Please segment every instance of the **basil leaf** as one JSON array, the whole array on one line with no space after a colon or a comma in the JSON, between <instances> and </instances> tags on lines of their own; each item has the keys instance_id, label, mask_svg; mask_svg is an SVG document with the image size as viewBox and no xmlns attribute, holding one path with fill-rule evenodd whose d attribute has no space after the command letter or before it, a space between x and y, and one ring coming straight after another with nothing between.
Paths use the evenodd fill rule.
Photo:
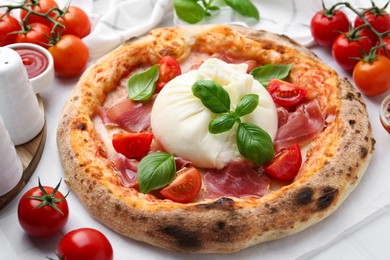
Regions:
<instances>
[{"instance_id":1,"label":"basil leaf","mask_svg":"<svg viewBox=\"0 0 390 260\"><path fill-rule=\"evenodd\" d=\"M247 159L260 165L262 165L268 162L273 158L274 154L274 149L273 145L272 140L268 133L259 127L251 123L242 122L244 123L240 123L237 129L237 143L240 154Z\"/></svg>"},{"instance_id":2,"label":"basil leaf","mask_svg":"<svg viewBox=\"0 0 390 260\"><path fill-rule=\"evenodd\" d=\"M274 78L282 80L288 76L290 71L292 67L292 64L278 65L271 64L267 64L267 65L256 68L250 72L251 75L264 86L267 86L270 80Z\"/></svg>"},{"instance_id":3,"label":"basil leaf","mask_svg":"<svg viewBox=\"0 0 390 260\"><path fill-rule=\"evenodd\" d=\"M139 163L137 176L141 194L142 193L147 193L153 190L158 189L165 186L171 182L174 178L176 174L176 167L173 155L167 153L159 152L155 152L157 153L152 153L144 157Z\"/></svg>"},{"instance_id":4,"label":"basil leaf","mask_svg":"<svg viewBox=\"0 0 390 260\"><path fill-rule=\"evenodd\" d=\"M236 112L238 117L240 117L251 113L255 110L259 103L259 96L256 94L248 94L244 96L243 96L240 101L235 111Z\"/></svg>"},{"instance_id":5,"label":"basil leaf","mask_svg":"<svg viewBox=\"0 0 390 260\"><path fill-rule=\"evenodd\" d=\"M128 93L130 99L139 101L148 99L152 96L154 92L156 87L156 83L159 77L159 68L157 63L147 70L143 72L136 74L129 78L127 82L127 86L126 86Z\"/></svg>"},{"instance_id":6,"label":"basil leaf","mask_svg":"<svg viewBox=\"0 0 390 260\"><path fill-rule=\"evenodd\" d=\"M226 4L228 5L234 10L240 14L247 17L251 17L257 20L258 21L260 20L260 16L258 11L255 5L249 0L225 0Z\"/></svg>"},{"instance_id":7,"label":"basil leaf","mask_svg":"<svg viewBox=\"0 0 390 260\"><path fill-rule=\"evenodd\" d=\"M223 114L218 116L213 120L209 123L209 125L208 129L210 133L215 134L216 134L228 131L231 129L237 120L239 120L239 117L236 116L235 113L226 113L228 114Z\"/></svg>"},{"instance_id":8,"label":"basil leaf","mask_svg":"<svg viewBox=\"0 0 390 260\"><path fill-rule=\"evenodd\" d=\"M230 108L230 98L228 93L223 87L216 83L210 80L199 80L193 84L192 89L193 94L200 99L204 106L205 106L214 113L222 113L229 112Z\"/></svg>"},{"instance_id":9,"label":"basil leaf","mask_svg":"<svg viewBox=\"0 0 390 260\"><path fill-rule=\"evenodd\" d=\"M191 24L194 24L200 21L205 17L206 13L202 6L197 3L196 1L190 0L174 0L174 8L178 17L182 20Z\"/></svg>"}]
</instances>

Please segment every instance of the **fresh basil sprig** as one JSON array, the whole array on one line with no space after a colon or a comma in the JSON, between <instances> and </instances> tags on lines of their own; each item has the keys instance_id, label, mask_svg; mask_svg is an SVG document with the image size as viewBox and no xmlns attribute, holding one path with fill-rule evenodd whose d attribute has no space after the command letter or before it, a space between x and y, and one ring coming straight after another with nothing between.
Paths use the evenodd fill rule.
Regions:
<instances>
[{"instance_id":1,"label":"fresh basil sprig","mask_svg":"<svg viewBox=\"0 0 390 260\"><path fill-rule=\"evenodd\" d=\"M149 99L155 91L156 87L156 83L159 77L159 67L157 63L144 72L142 72L134 75L128 79L126 87L130 99L138 101L141 101Z\"/></svg>"},{"instance_id":2,"label":"fresh basil sprig","mask_svg":"<svg viewBox=\"0 0 390 260\"><path fill-rule=\"evenodd\" d=\"M176 166L174 158L172 154L161 152L155 152L157 153L152 153L144 157L140 162L138 166L138 170L137 175L138 181L140 188L140 192L145 194L153 190L155 190L165 186L171 182L174 178L176 173Z\"/></svg>"},{"instance_id":3,"label":"fresh basil sprig","mask_svg":"<svg viewBox=\"0 0 390 260\"><path fill-rule=\"evenodd\" d=\"M184 21L193 24L197 23L204 19L207 16L211 16L211 11L215 11L220 9L217 5L213 5L213 0L174 0L174 8L178 17ZM255 5L249 0L225 0L225 3L242 16L251 17L259 21L260 17L259 13Z\"/></svg>"},{"instance_id":4,"label":"fresh basil sprig","mask_svg":"<svg viewBox=\"0 0 390 260\"><path fill-rule=\"evenodd\" d=\"M216 83L210 80L201 80L193 83L192 90L194 96L198 97L205 106L214 113L219 114L218 116L209 123L208 129L210 133L215 134L222 133L231 130L236 122L238 124L236 140L240 154L245 158L260 165L264 164L272 159L274 155L274 150L272 140L268 133L259 127L251 123L241 122L240 117L250 114L255 110L259 103L259 97L255 94L248 94L243 96L236 108L235 111L230 111L230 100L229 95L223 87Z\"/></svg>"},{"instance_id":5,"label":"fresh basil sprig","mask_svg":"<svg viewBox=\"0 0 390 260\"><path fill-rule=\"evenodd\" d=\"M254 69L250 72L251 75L265 87L267 87L268 84L271 79L278 79L282 80L286 78L289 74L292 67L292 64L286 64L278 65L272 64L268 64Z\"/></svg>"}]
</instances>

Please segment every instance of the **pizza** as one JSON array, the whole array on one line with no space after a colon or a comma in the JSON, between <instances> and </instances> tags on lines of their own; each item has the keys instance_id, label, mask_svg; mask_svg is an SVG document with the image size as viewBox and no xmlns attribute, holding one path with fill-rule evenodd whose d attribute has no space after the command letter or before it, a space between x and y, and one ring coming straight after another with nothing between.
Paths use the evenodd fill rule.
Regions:
<instances>
[{"instance_id":1,"label":"pizza","mask_svg":"<svg viewBox=\"0 0 390 260\"><path fill-rule=\"evenodd\" d=\"M320 221L335 211L361 180L373 153L375 144L366 108L361 96L350 83L325 64L313 53L290 38L265 31L225 25L200 25L154 29L146 36L130 40L98 60L82 76L65 104L57 132L57 143L66 183L94 218L124 236L162 248L189 253L225 253L238 251L263 242L281 238L298 232Z\"/></svg>"}]
</instances>

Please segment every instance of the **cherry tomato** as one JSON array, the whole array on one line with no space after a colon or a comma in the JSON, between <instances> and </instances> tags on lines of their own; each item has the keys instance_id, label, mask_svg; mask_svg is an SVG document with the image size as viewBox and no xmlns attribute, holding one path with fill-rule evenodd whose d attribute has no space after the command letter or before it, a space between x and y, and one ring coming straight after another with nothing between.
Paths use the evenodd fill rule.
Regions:
<instances>
[{"instance_id":1,"label":"cherry tomato","mask_svg":"<svg viewBox=\"0 0 390 260\"><path fill-rule=\"evenodd\" d=\"M46 186L42 186L39 180L39 186L32 188L25 193L24 193L19 202L18 207L18 216L19 222L23 229L31 236L49 236L54 234L60 232L67 222L69 214L68 205L66 200L62 193L58 190L60 183L54 188Z\"/></svg>"},{"instance_id":2,"label":"cherry tomato","mask_svg":"<svg viewBox=\"0 0 390 260\"><path fill-rule=\"evenodd\" d=\"M111 245L109 241L104 234L99 231L95 229L89 228L82 228L71 231L63 236L58 246L58 258L65 260L113 260L113 250Z\"/></svg>"},{"instance_id":3,"label":"cherry tomato","mask_svg":"<svg viewBox=\"0 0 390 260\"><path fill-rule=\"evenodd\" d=\"M369 96L375 96L384 93L390 89L390 59L380 54L375 60L371 62L359 61L355 67L353 74L353 79L355 83L358 88L364 95Z\"/></svg>"},{"instance_id":4,"label":"cherry tomato","mask_svg":"<svg viewBox=\"0 0 390 260\"><path fill-rule=\"evenodd\" d=\"M282 148L279 152L277 152L271 161L263 166L264 171L269 175L278 179L283 180L292 180L297 174L300 168L302 163L302 159L301 152L299 146L296 144L286 148Z\"/></svg>"},{"instance_id":5,"label":"cherry tomato","mask_svg":"<svg viewBox=\"0 0 390 260\"><path fill-rule=\"evenodd\" d=\"M153 138L153 134L149 133L118 133L113 135L112 143L115 150L130 159L141 159L148 154Z\"/></svg>"},{"instance_id":6,"label":"cherry tomato","mask_svg":"<svg viewBox=\"0 0 390 260\"><path fill-rule=\"evenodd\" d=\"M40 14L45 14L51 10L53 8L58 7L57 3L53 0L26 0L24 3L25 6ZM47 18L43 17L33 14L32 14L26 19L26 24L37 23L45 24L51 28L52 24ZM20 12L20 19L23 20L27 14L26 10L21 9ZM52 12L49 14L52 18L55 14L55 12Z\"/></svg>"},{"instance_id":7,"label":"cherry tomato","mask_svg":"<svg viewBox=\"0 0 390 260\"><path fill-rule=\"evenodd\" d=\"M16 18L15 18L9 14L4 14L0 13L0 46L3 46L14 43L16 40L17 33L14 33L21 30L21 27L19 23Z\"/></svg>"},{"instance_id":8,"label":"cherry tomato","mask_svg":"<svg viewBox=\"0 0 390 260\"><path fill-rule=\"evenodd\" d=\"M332 53L333 57L339 65L341 67L346 70L352 71L355 65L358 63L359 59L363 58L361 51L368 53L373 46L372 42L362 30L356 38L354 36L350 39L351 34L347 33L346 35L342 34L337 37L332 47Z\"/></svg>"},{"instance_id":9,"label":"cherry tomato","mask_svg":"<svg viewBox=\"0 0 390 260\"><path fill-rule=\"evenodd\" d=\"M61 35L71 34L76 36L82 38L88 35L91 31L91 26L89 18L87 14L81 9L75 6L70 6L67 8L65 8L64 12L60 15L56 16L55 19L60 23L66 27L64 29L60 28Z\"/></svg>"},{"instance_id":10,"label":"cherry tomato","mask_svg":"<svg viewBox=\"0 0 390 260\"><path fill-rule=\"evenodd\" d=\"M161 90L168 82L177 76L181 74L181 70L180 65L173 57L169 56L163 56L159 62L159 68L160 72L156 87L157 87L157 91Z\"/></svg>"},{"instance_id":11,"label":"cherry tomato","mask_svg":"<svg viewBox=\"0 0 390 260\"><path fill-rule=\"evenodd\" d=\"M160 193L164 198L169 199L175 202L184 203L188 203L192 201L198 194L201 188L202 184L202 178L200 172L194 167L185 167L178 172L176 178L167 186L161 189Z\"/></svg>"},{"instance_id":12,"label":"cherry tomato","mask_svg":"<svg viewBox=\"0 0 390 260\"><path fill-rule=\"evenodd\" d=\"M377 32L382 33L390 30L390 14L388 13L384 10L377 8L375 8L370 11L365 10L367 11L363 14L366 19L372 26ZM368 28L363 28L366 34L371 40L374 44L378 41L378 37ZM354 25L355 28L359 26L364 24L363 20L358 16L357 16L355 20Z\"/></svg>"},{"instance_id":13,"label":"cherry tomato","mask_svg":"<svg viewBox=\"0 0 390 260\"><path fill-rule=\"evenodd\" d=\"M386 36L384 36L383 39L384 44L388 54L389 55L390 55L390 38ZM380 48L379 50L380 54L384 55L385 57L386 55L386 54L383 48ZM380 45L380 44L379 40L377 44ZM390 56L388 56L389 58Z\"/></svg>"},{"instance_id":14,"label":"cherry tomato","mask_svg":"<svg viewBox=\"0 0 390 260\"><path fill-rule=\"evenodd\" d=\"M288 82L276 79L272 79L269 83L267 89L275 103L281 106L286 107L295 105L302 101L306 94L306 90L303 89L299 87L298 86Z\"/></svg>"},{"instance_id":15,"label":"cherry tomato","mask_svg":"<svg viewBox=\"0 0 390 260\"><path fill-rule=\"evenodd\" d=\"M349 21L347 17L343 11L337 10L332 14L327 10L323 10L316 13L313 17L311 21L310 27L312 35L314 39L319 45L324 46L331 46L336 38L340 33L340 32L344 32L348 31L349 27Z\"/></svg>"},{"instance_id":16,"label":"cherry tomato","mask_svg":"<svg viewBox=\"0 0 390 260\"><path fill-rule=\"evenodd\" d=\"M48 48L49 43L49 39L47 37L51 38L51 30L47 25L38 23L33 23L28 26L28 30L26 31L20 31L16 38L16 42L19 43L31 43L39 45L45 48Z\"/></svg>"},{"instance_id":17,"label":"cherry tomato","mask_svg":"<svg viewBox=\"0 0 390 260\"><path fill-rule=\"evenodd\" d=\"M54 60L54 64L55 72L57 76L66 77L73 77L81 74L85 69L88 63L88 59L89 55L87 46L83 43L81 39L76 36L72 35L65 35L53 46L49 47L49 51L52 55Z\"/></svg>"}]
</instances>

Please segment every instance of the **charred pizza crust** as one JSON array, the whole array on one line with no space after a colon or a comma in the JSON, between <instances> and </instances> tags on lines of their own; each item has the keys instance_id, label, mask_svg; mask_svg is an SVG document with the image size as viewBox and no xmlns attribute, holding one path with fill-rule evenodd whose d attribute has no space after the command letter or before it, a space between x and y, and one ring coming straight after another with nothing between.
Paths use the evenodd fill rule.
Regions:
<instances>
[{"instance_id":1,"label":"charred pizza crust","mask_svg":"<svg viewBox=\"0 0 390 260\"><path fill-rule=\"evenodd\" d=\"M365 105L360 95L346 79L341 78L310 51L287 37L263 31L227 26L208 25L200 26L155 29L147 36L129 41L99 60L85 72L72 93L64 108L57 135L58 148L63 167L66 182L93 217L117 232L125 236L160 247L177 251L205 253L214 252L234 252L256 244L293 234L318 222L336 210L343 201L359 182L365 171L374 150L374 141ZM310 88L310 93L319 100L322 110L331 107L335 112L336 117L311 143L297 180L263 197L242 199L227 197L195 203L183 204L157 199L153 195L142 194L131 188L123 187L117 177L112 163L107 159L104 144L98 137L91 119L109 92L114 90L122 78L138 67L157 63L161 56L171 55L182 62L193 52L212 54L226 49L232 54L248 59L254 59L260 64L292 62L294 66L289 77L291 81Z\"/></svg>"}]
</instances>

